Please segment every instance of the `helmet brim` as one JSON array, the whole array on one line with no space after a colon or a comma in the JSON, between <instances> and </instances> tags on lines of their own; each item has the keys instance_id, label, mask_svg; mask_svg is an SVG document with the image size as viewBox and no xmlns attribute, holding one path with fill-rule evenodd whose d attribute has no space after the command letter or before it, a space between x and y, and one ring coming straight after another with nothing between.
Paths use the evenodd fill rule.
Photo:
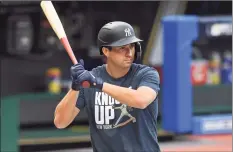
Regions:
<instances>
[{"instance_id":1,"label":"helmet brim","mask_svg":"<svg viewBox=\"0 0 233 152\"><path fill-rule=\"evenodd\" d=\"M129 44L144 41L140 39L135 36L131 37L130 37L122 39L119 40L110 44L104 46L111 46L115 47L122 46Z\"/></svg>"}]
</instances>

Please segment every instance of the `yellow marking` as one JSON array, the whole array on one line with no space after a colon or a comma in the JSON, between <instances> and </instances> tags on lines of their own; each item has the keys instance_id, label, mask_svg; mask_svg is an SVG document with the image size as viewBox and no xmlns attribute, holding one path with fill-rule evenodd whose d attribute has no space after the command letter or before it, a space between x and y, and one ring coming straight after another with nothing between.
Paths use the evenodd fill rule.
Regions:
<instances>
[{"instance_id":1,"label":"yellow marking","mask_svg":"<svg viewBox=\"0 0 233 152\"><path fill-rule=\"evenodd\" d=\"M73 132L89 132L89 128L86 126L73 126L68 129L71 130Z\"/></svg>"},{"instance_id":2,"label":"yellow marking","mask_svg":"<svg viewBox=\"0 0 233 152\"><path fill-rule=\"evenodd\" d=\"M81 136L65 137L57 137L41 138L36 138L24 139L20 139L18 143L21 145L29 145L46 144L52 144L63 143L67 143L84 142L90 142L90 136L88 135L83 135L85 136Z\"/></svg>"}]
</instances>

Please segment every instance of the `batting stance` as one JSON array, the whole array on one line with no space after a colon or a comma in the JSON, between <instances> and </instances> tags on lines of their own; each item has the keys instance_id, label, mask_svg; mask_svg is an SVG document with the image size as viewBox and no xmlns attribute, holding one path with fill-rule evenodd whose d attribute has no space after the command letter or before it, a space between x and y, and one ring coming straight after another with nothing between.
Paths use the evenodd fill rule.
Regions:
<instances>
[{"instance_id":1,"label":"batting stance","mask_svg":"<svg viewBox=\"0 0 233 152\"><path fill-rule=\"evenodd\" d=\"M160 89L159 86L160 82L158 72L154 69L148 66L134 63L134 61L140 61L141 53L140 39L137 38L131 25L124 22L116 21L108 23L101 28L98 34L98 42L100 54L104 55L107 59L106 63L93 69L90 71L85 70L83 59L78 64L71 66L72 88L65 96L56 107L54 123L55 123L56 127L61 129L67 127L74 119L80 111L84 109L87 111L90 128L91 141L94 152L159 152L160 150L157 138L157 129L156 129L158 110L158 100L157 96ZM81 85L83 81L88 81L91 85L87 88L83 88ZM122 107L119 109L115 107Z\"/></svg>"}]
</instances>

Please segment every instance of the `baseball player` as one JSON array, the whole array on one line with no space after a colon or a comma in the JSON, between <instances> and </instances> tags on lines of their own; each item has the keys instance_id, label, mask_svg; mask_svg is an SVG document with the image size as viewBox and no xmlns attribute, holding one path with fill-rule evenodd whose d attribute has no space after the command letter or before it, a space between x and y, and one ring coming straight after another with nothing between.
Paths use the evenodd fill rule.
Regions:
<instances>
[{"instance_id":1,"label":"baseball player","mask_svg":"<svg viewBox=\"0 0 233 152\"><path fill-rule=\"evenodd\" d=\"M83 60L71 67L72 88L69 91L56 107L54 123L55 123L56 127L61 129L66 127L71 123L81 110L85 109L88 115L90 129L90 133L93 150L95 152L160 152L160 149L157 138L157 131L156 127L157 123L158 107L158 93L160 89L159 85L160 83L158 72L154 69L148 66L134 63L135 61L140 60L141 54L141 48L140 44L141 40L135 36L134 30L130 24L119 21L115 21L106 24L101 28L98 34L98 44L100 53L106 57L106 63L93 69L90 71L85 70ZM117 108L122 106L124 108L130 107L130 110L124 109L127 116L122 116L122 111ZM90 86L85 88L80 85L85 81L89 81Z\"/></svg>"}]
</instances>

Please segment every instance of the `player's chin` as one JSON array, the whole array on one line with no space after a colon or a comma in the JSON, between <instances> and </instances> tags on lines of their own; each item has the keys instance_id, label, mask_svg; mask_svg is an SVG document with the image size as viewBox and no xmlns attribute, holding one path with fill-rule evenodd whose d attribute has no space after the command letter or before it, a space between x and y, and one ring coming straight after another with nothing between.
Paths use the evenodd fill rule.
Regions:
<instances>
[{"instance_id":1,"label":"player's chin","mask_svg":"<svg viewBox=\"0 0 233 152\"><path fill-rule=\"evenodd\" d=\"M125 62L121 65L125 68L127 68L131 67L132 63L131 61L129 62Z\"/></svg>"}]
</instances>

